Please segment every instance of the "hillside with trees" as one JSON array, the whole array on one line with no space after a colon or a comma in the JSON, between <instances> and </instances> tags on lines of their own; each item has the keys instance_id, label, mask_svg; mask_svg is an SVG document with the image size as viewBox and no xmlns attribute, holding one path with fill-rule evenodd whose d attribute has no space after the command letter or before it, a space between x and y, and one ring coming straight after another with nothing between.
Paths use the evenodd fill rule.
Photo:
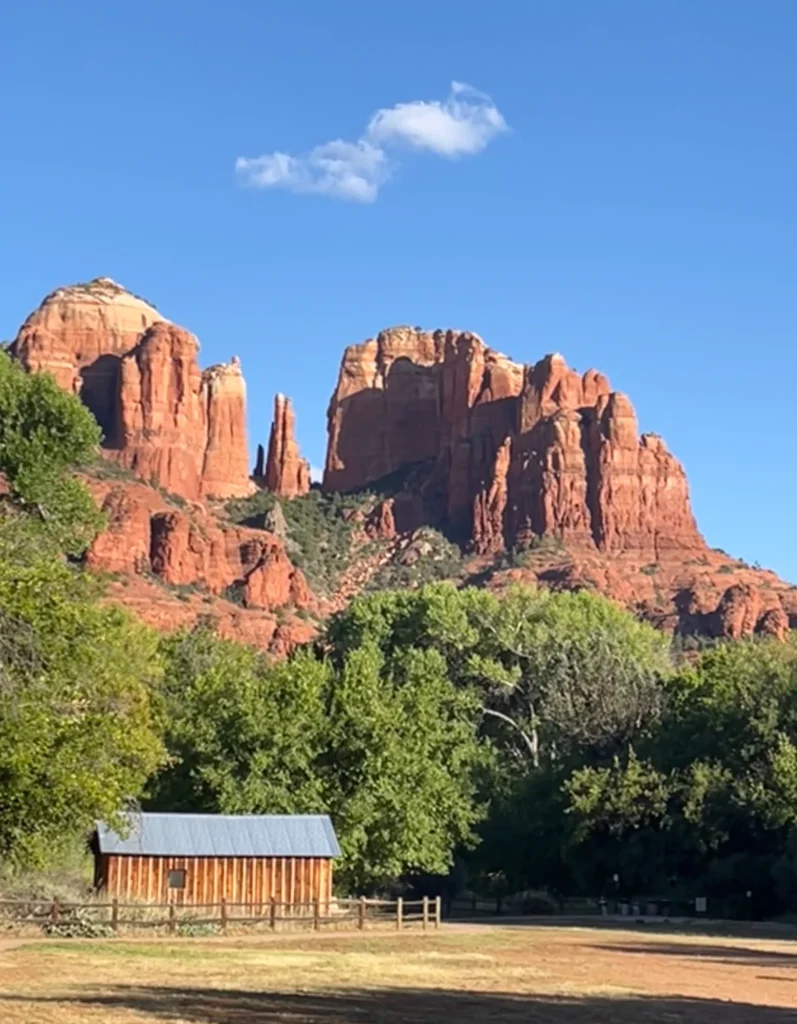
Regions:
<instances>
[{"instance_id":1,"label":"hillside with trees","mask_svg":"<svg viewBox=\"0 0 797 1024\"><path fill-rule=\"evenodd\" d=\"M330 812L344 849L337 875L340 891L390 891L423 876L453 887L453 867L474 891L500 895L540 889L555 895L648 894L675 900L706 894L732 914L768 915L797 910L797 647L768 637L717 641L689 650L598 594L512 586L501 592L443 582L363 594L326 620L313 639L280 659L218 635L210 621L170 633L156 633L111 601L100 576L87 570L82 556L105 524L78 472L95 461L99 431L87 408L44 375L29 374L0 354L0 850L4 886L21 885L34 869L55 868L79 848L96 817L111 819L126 807L227 812Z\"/></svg>"}]
</instances>

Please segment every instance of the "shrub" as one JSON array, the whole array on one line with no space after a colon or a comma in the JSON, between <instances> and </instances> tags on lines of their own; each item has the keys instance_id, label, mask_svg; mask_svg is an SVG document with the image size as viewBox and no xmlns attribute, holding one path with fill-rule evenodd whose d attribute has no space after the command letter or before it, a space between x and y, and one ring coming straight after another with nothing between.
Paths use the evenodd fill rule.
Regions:
<instances>
[{"instance_id":1,"label":"shrub","mask_svg":"<svg viewBox=\"0 0 797 1024\"><path fill-rule=\"evenodd\" d=\"M392 559L375 572L365 590L374 591L396 589L414 589L429 583L455 578L460 574L463 562L462 554L459 548L444 537L442 533L428 526L415 531L408 543L395 554Z\"/></svg>"}]
</instances>

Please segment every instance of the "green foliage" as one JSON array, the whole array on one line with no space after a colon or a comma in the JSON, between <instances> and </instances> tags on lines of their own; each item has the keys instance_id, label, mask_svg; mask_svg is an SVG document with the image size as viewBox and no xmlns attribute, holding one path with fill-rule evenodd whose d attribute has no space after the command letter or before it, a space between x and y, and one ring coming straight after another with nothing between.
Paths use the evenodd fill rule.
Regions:
<instances>
[{"instance_id":1,"label":"green foliage","mask_svg":"<svg viewBox=\"0 0 797 1024\"><path fill-rule=\"evenodd\" d=\"M231 521L255 528L268 528L268 517L278 506L285 520L287 535L285 539L292 561L303 570L313 588L320 593L332 593L340 575L351 564L352 512L373 502L372 496L366 493L357 495L325 494L318 488L312 488L306 495L289 500L278 501L269 491L260 491L248 498L231 500L226 507Z\"/></svg>"},{"instance_id":2,"label":"green foliage","mask_svg":"<svg viewBox=\"0 0 797 1024\"><path fill-rule=\"evenodd\" d=\"M654 563L650 563L641 567L639 571L643 574L652 576L658 574L659 570L658 564Z\"/></svg>"},{"instance_id":3,"label":"green foliage","mask_svg":"<svg viewBox=\"0 0 797 1024\"><path fill-rule=\"evenodd\" d=\"M373 645L346 655L339 671L307 650L276 666L249 649L220 640L204 629L164 640L167 741L172 761L153 781L149 803L159 808L247 813L331 812L344 854L336 872L341 883L356 889L375 886L408 871L445 871L456 846L468 841L479 810L475 797L475 773L482 757L475 735L473 700L450 685L441 656L431 651L404 651L389 665Z\"/></svg>"},{"instance_id":4,"label":"green foliage","mask_svg":"<svg viewBox=\"0 0 797 1024\"><path fill-rule=\"evenodd\" d=\"M0 353L0 471L7 479L10 489L10 503L0 515L6 547L10 546L17 557L23 557L26 547L46 545L73 555L81 555L102 524L102 518L87 489L67 471L93 461L101 435L95 420L76 397L61 390L47 374L28 374L5 353Z\"/></svg>"},{"instance_id":5,"label":"green foliage","mask_svg":"<svg viewBox=\"0 0 797 1024\"><path fill-rule=\"evenodd\" d=\"M425 527L416 531L406 545L374 573L365 589L369 592L397 589L417 588L432 582L454 578L460 574L463 560L460 549L444 537L442 533L429 527Z\"/></svg>"},{"instance_id":6,"label":"green foliage","mask_svg":"<svg viewBox=\"0 0 797 1024\"><path fill-rule=\"evenodd\" d=\"M336 654L372 640L387 654L409 645L433 648L444 656L451 679L459 686L477 686L491 722L485 729L521 766L527 760L556 759L591 746L621 746L637 730L648 726L658 715L661 696L660 678L670 670L667 641L660 634L602 597L585 592L574 594L513 587L500 597L486 591L438 584L412 592L389 592L356 599L328 625L327 636Z\"/></svg>"},{"instance_id":7,"label":"green foliage","mask_svg":"<svg viewBox=\"0 0 797 1024\"><path fill-rule=\"evenodd\" d=\"M128 797L138 793L163 754L151 705L151 687L157 682L160 666L153 634L130 619L121 609L98 605L96 583L56 561L46 560L23 566L0 561L0 841L0 857L31 862L45 860L48 847L90 826L97 817L113 817Z\"/></svg>"},{"instance_id":8,"label":"green foliage","mask_svg":"<svg viewBox=\"0 0 797 1024\"><path fill-rule=\"evenodd\" d=\"M644 757L633 754L606 767L587 767L575 772L566 784L575 836L581 841L581 860L589 850L612 851L613 862L639 887L663 887L673 877L693 891L730 901L746 890L753 891L755 912L772 912L781 900L797 896L797 882L790 850L797 823L797 658L792 646L771 641L744 641L725 644L707 651L667 682L667 712L658 730L644 741Z\"/></svg>"},{"instance_id":9,"label":"green foliage","mask_svg":"<svg viewBox=\"0 0 797 1024\"><path fill-rule=\"evenodd\" d=\"M341 672L334 674L330 710L332 732L328 774L329 802L337 827L344 856L338 872L341 881L353 890L388 882L407 872L445 873L452 863L453 850L472 841L472 827L481 815L475 792L476 772L483 760L475 735L476 704L472 696L453 687L447 678L443 659L436 651L407 649L388 662L374 645L366 645L347 655Z\"/></svg>"},{"instance_id":10,"label":"green foliage","mask_svg":"<svg viewBox=\"0 0 797 1024\"><path fill-rule=\"evenodd\" d=\"M47 923L44 927L45 935L56 938L111 938L114 934L112 926L106 922L95 919L92 915L90 910L82 909L69 913L67 917L55 923Z\"/></svg>"},{"instance_id":11,"label":"green foliage","mask_svg":"<svg viewBox=\"0 0 797 1024\"><path fill-rule=\"evenodd\" d=\"M325 666L304 651L291 661L271 666L256 652L239 644L219 639L206 626L187 633L179 633L164 639L161 646L167 667L163 687L167 726L166 742L173 762L152 781L151 802L159 808L234 813L314 812L322 809L322 790L314 767L323 743Z\"/></svg>"}]
</instances>

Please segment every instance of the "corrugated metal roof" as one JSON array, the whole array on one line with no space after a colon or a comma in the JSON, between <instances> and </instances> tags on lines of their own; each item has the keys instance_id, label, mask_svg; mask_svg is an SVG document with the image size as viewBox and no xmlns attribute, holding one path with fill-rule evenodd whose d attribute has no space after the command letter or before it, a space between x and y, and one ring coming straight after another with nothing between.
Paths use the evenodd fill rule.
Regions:
<instances>
[{"instance_id":1,"label":"corrugated metal roof","mask_svg":"<svg viewBox=\"0 0 797 1024\"><path fill-rule=\"evenodd\" d=\"M326 815L248 815L244 816L142 812L128 815L129 829L124 837L100 821L97 825L100 852L110 854L127 854L161 856L264 857L311 857L330 858L339 856L340 851L330 818Z\"/></svg>"}]
</instances>

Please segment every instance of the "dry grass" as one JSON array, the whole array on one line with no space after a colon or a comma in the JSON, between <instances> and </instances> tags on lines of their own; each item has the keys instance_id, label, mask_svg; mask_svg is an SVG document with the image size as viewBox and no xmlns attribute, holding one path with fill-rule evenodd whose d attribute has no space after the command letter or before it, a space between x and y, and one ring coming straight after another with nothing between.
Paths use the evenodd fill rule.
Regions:
<instances>
[{"instance_id":1,"label":"dry grass","mask_svg":"<svg viewBox=\"0 0 797 1024\"><path fill-rule=\"evenodd\" d=\"M282 936L239 939L55 941L0 946L0 1019L5 1024L155 1024L390 1024L441 1021L560 1024L796 1024L797 1013L797 943L756 939L712 938L586 928L449 926L438 933Z\"/></svg>"}]
</instances>

